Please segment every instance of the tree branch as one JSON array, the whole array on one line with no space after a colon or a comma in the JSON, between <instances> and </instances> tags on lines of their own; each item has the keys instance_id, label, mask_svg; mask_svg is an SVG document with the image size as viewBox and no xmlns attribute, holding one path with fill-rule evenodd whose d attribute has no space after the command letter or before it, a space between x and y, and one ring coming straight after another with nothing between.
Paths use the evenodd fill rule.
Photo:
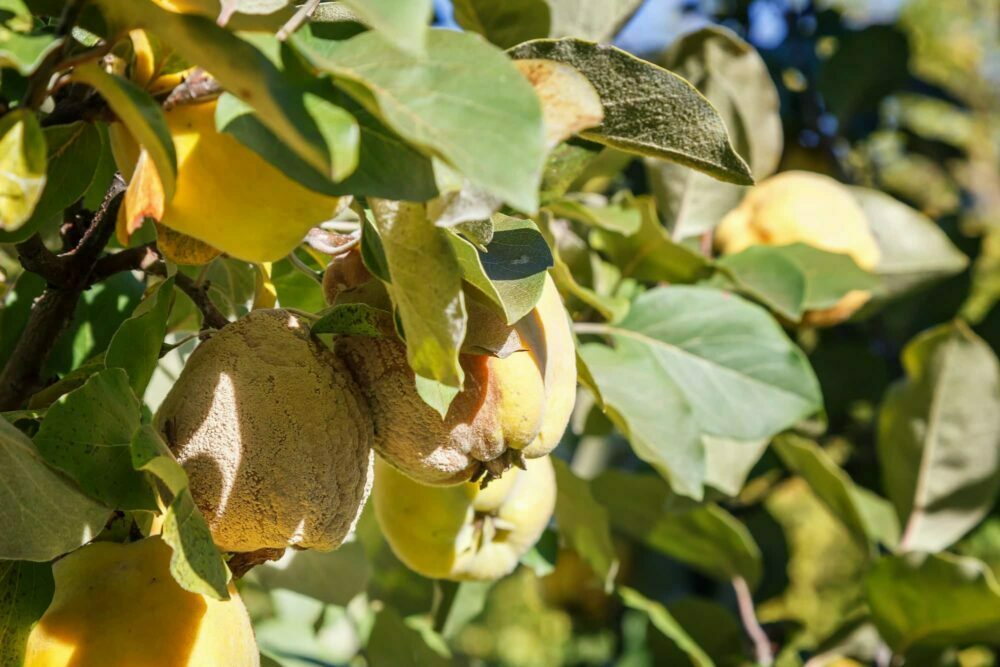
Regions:
<instances>
[{"instance_id":1,"label":"tree branch","mask_svg":"<svg viewBox=\"0 0 1000 667\"><path fill-rule=\"evenodd\" d=\"M0 374L0 411L17 409L43 384L42 371L59 337L71 321L80 295L91 284L89 279L99 256L111 235L124 192L124 184L116 178L97 212L93 214L79 244L68 252L56 255L47 250L36 235L17 246L21 263L27 270L39 273L49 284L32 306L25 328Z\"/></svg>"},{"instance_id":2,"label":"tree branch","mask_svg":"<svg viewBox=\"0 0 1000 667\"><path fill-rule=\"evenodd\" d=\"M208 284L199 285L186 274L178 272L174 276L176 286L188 296L195 304L203 315L203 326L216 329L220 329L231 322L216 308L208 293ZM167 277L167 267L161 260L153 263L144 269L147 273Z\"/></svg>"},{"instance_id":3,"label":"tree branch","mask_svg":"<svg viewBox=\"0 0 1000 667\"><path fill-rule=\"evenodd\" d=\"M752 595L746 581L741 577L734 577L731 582L736 594L739 613L744 628L754 645L756 662L763 667L770 667L773 663L774 659L770 640L757 619Z\"/></svg>"}]
</instances>

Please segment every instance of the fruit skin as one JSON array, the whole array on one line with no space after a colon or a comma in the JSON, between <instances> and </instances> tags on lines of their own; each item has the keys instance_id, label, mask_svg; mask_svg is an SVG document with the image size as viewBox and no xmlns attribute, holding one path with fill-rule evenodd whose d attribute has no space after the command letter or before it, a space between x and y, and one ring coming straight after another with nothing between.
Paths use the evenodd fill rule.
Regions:
<instances>
[{"instance_id":1,"label":"fruit skin","mask_svg":"<svg viewBox=\"0 0 1000 667\"><path fill-rule=\"evenodd\" d=\"M97 542L77 550L54 564L55 592L53 600L37 626L31 632L27 644L25 667L131 667L139 665L166 667L225 665L235 667L258 667L259 656L248 614L234 587L230 586L228 601L220 601L181 589L168 571L172 550L159 537L153 537L129 544Z\"/></svg>"},{"instance_id":2,"label":"fruit skin","mask_svg":"<svg viewBox=\"0 0 1000 667\"><path fill-rule=\"evenodd\" d=\"M451 403L444 419L421 399L416 389L414 373L408 364L405 344L397 339L349 337L336 340L335 350L352 371L368 401L375 426L375 450L400 470L426 484L441 485L460 484L479 474L485 463L498 460L508 447L523 448L535 438L540 427L544 400L544 385L532 355L526 351L515 352L504 359L475 355L462 355L461 362L465 375L464 388Z\"/></svg>"},{"instance_id":3,"label":"fruit skin","mask_svg":"<svg viewBox=\"0 0 1000 667\"><path fill-rule=\"evenodd\" d=\"M738 206L727 214L715 231L715 244L722 254L736 253L754 245L780 246L801 242L829 252L847 254L865 271L874 271L880 259L880 251L863 210L845 187L830 177L809 172L787 171L767 179L751 189ZM866 291L852 291L845 295L840 302L831 308L807 313L803 321L814 326L831 326L847 319L871 297Z\"/></svg>"},{"instance_id":4,"label":"fruit skin","mask_svg":"<svg viewBox=\"0 0 1000 667\"><path fill-rule=\"evenodd\" d=\"M356 377L371 407L375 426L375 449L386 461L419 482L432 485L460 484L478 476L485 469L496 475L503 471L521 454L532 459L550 452L558 443L568 423L576 397L575 345L561 300L552 280L548 278L537 308L516 324L523 348L503 358L481 355L462 355L461 363L466 376L464 387L451 404L444 419L418 396L413 372L407 362L405 345L400 340L348 337L337 340L335 348Z\"/></svg>"},{"instance_id":5,"label":"fruit skin","mask_svg":"<svg viewBox=\"0 0 1000 667\"><path fill-rule=\"evenodd\" d=\"M193 496L209 525L215 542L222 550L240 552L291 546L328 550L337 548L354 526L370 490L372 478L372 425L368 408L350 374L332 352L312 336L294 315L278 309L254 311L212 336L195 350L156 415L154 422L189 475Z\"/></svg>"},{"instance_id":6,"label":"fruit skin","mask_svg":"<svg viewBox=\"0 0 1000 667\"><path fill-rule=\"evenodd\" d=\"M555 474L549 457L527 460L525 470L512 467L482 490L476 482L447 487L424 486L401 473L380 458L375 461L376 478L373 496L376 517L386 539L396 556L411 569L426 577L456 580L494 580L512 572L523 555L537 542L553 514L556 498Z\"/></svg>"},{"instance_id":7,"label":"fruit skin","mask_svg":"<svg viewBox=\"0 0 1000 667\"><path fill-rule=\"evenodd\" d=\"M196 104L181 104L164 113L175 146L178 172L174 197L166 206L160 222L171 229L195 238L238 258L252 262L275 261L285 256L300 243L310 228L333 217L339 206L340 198L323 195L304 187L286 176L232 136L215 129L216 101ZM134 140L119 123L114 123L111 132L115 159L123 175L130 178L138 159L139 149Z\"/></svg>"}]
</instances>

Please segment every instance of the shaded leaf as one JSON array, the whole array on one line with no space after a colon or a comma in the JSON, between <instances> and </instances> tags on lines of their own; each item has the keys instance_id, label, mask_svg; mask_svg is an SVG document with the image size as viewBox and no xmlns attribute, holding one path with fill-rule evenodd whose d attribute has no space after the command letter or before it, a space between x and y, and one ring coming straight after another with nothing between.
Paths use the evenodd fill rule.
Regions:
<instances>
[{"instance_id":1,"label":"shaded leaf","mask_svg":"<svg viewBox=\"0 0 1000 667\"><path fill-rule=\"evenodd\" d=\"M746 185L753 182L749 168L732 146L724 123L710 103L689 83L677 75L611 46L591 43L576 39L536 40L517 47L510 52L514 59L538 58L553 60L574 66L584 74L598 91L604 107L604 122L600 127L582 132L584 138L627 152L669 160L704 172L720 180Z\"/></svg>"},{"instance_id":2,"label":"shaded leaf","mask_svg":"<svg viewBox=\"0 0 1000 667\"><path fill-rule=\"evenodd\" d=\"M667 478L676 492L700 499L706 474L703 435L749 441L770 437L820 409L822 403L818 383L802 352L791 343L776 322L762 309L731 295L710 288L678 286L651 290L639 296L626 317L619 324L578 326L579 331L609 335L615 347L590 342L579 349L597 384L611 418L629 439L634 451Z\"/></svg>"},{"instance_id":3,"label":"shaded leaf","mask_svg":"<svg viewBox=\"0 0 1000 667\"><path fill-rule=\"evenodd\" d=\"M642 4L642 0L546 0L551 8L551 35L555 37L574 37L596 41L609 41L622 27L638 8Z\"/></svg>"},{"instance_id":4,"label":"shaded leaf","mask_svg":"<svg viewBox=\"0 0 1000 667\"><path fill-rule=\"evenodd\" d=\"M602 206L590 198L568 196L551 202L546 206L556 215L625 236L630 236L639 231L643 224L641 206L635 206L635 200L616 203L606 203Z\"/></svg>"},{"instance_id":5,"label":"shaded leaf","mask_svg":"<svg viewBox=\"0 0 1000 667\"><path fill-rule=\"evenodd\" d=\"M684 652L692 664L701 667L714 667L713 661L691 638L663 605L647 598L634 589L626 587L620 587L619 592L624 604L628 607L645 613L655 628L675 642L678 648Z\"/></svg>"},{"instance_id":6,"label":"shaded leaf","mask_svg":"<svg viewBox=\"0 0 1000 667\"><path fill-rule=\"evenodd\" d=\"M541 107L533 89L504 54L472 34L436 30L429 32L426 56L416 57L401 53L376 32L367 32L341 42L295 37L298 48L313 65L335 77L335 82L409 142L447 160L468 179L520 210L531 212L537 208L537 192L545 153Z\"/></svg>"},{"instance_id":7,"label":"shaded leaf","mask_svg":"<svg viewBox=\"0 0 1000 667\"><path fill-rule=\"evenodd\" d=\"M42 194L46 179L47 152L45 136L33 111L21 108L9 112L0 119L0 230L15 231L30 219Z\"/></svg>"},{"instance_id":8,"label":"shaded leaf","mask_svg":"<svg viewBox=\"0 0 1000 667\"><path fill-rule=\"evenodd\" d=\"M16 667L24 664L26 643L32 627L41 617L49 605L53 595L55 586L50 564L7 561L0 561L0 665Z\"/></svg>"},{"instance_id":9,"label":"shaded leaf","mask_svg":"<svg viewBox=\"0 0 1000 667\"><path fill-rule=\"evenodd\" d=\"M397 611L390 607L384 607L375 617L367 649L369 661L372 667L446 667L451 662L429 646L420 632L406 624Z\"/></svg>"},{"instance_id":10,"label":"shaded leaf","mask_svg":"<svg viewBox=\"0 0 1000 667\"><path fill-rule=\"evenodd\" d=\"M463 278L478 289L503 311L507 324L513 324L533 309L541 294L547 270L553 265L552 255L547 243L533 222L496 213L492 218L493 234L485 252L477 250L470 242L453 234L448 236L462 271Z\"/></svg>"},{"instance_id":11,"label":"shaded leaf","mask_svg":"<svg viewBox=\"0 0 1000 667\"><path fill-rule=\"evenodd\" d=\"M196 506L189 490L187 474L170 452L166 444L151 425L143 425L135 433L130 443L131 461L137 471L145 471L157 477L169 491L172 497L166 510L161 536L173 551L170 564L171 574L180 586L189 591L221 600L229 599L228 584L229 572L214 542L204 517Z\"/></svg>"},{"instance_id":12,"label":"shaded leaf","mask_svg":"<svg viewBox=\"0 0 1000 667\"><path fill-rule=\"evenodd\" d=\"M713 504L700 505L674 494L662 480L652 475L638 475L616 470L608 470L593 481L591 486L595 496L608 510L614 528L658 551L722 582L728 582L735 577L743 577L751 587L755 587L761 578L762 566L759 549L746 528L727 512Z\"/></svg>"},{"instance_id":13,"label":"shaded leaf","mask_svg":"<svg viewBox=\"0 0 1000 667\"><path fill-rule=\"evenodd\" d=\"M281 588L293 591L328 604L346 607L355 596L365 591L369 580L371 567L368 562L364 549L359 542L351 542L341 546L335 552L300 551L288 549L280 560L268 562L253 570L253 577L269 590Z\"/></svg>"},{"instance_id":14,"label":"shaded leaf","mask_svg":"<svg viewBox=\"0 0 1000 667\"><path fill-rule=\"evenodd\" d=\"M605 253L621 271L622 276L650 282L676 282L691 283L709 275L709 265L704 256L689 248L673 241L657 217L653 200L648 197L640 197L635 200L634 208L640 215L640 226L637 232L629 235L601 229L595 230L591 238L592 247Z\"/></svg>"},{"instance_id":15,"label":"shaded leaf","mask_svg":"<svg viewBox=\"0 0 1000 667\"><path fill-rule=\"evenodd\" d=\"M391 313L364 303L349 303L336 305L319 313L319 318L312 325L310 330L314 334L331 334L361 336L379 338L394 335L394 321Z\"/></svg>"},{"instance_id":16,"label":"shaded leaf","mask_svg":"<svg viewBox=\"0 0 1000 667\"><path fill-rule=\"evenodd\" d=\"M594 497L588 482L576 476L563 460L553 459L558 489L555 516L560 536L570 547L580 555L603 583L606 591L610 592L618 569L618 562L611 536L608 512Z\"/></svg>"},{"instance_id":17,"label":"shaded leaf","mask_svg":"<svg viewBox=\"0 0 1000 667\"><path fill-rule=\"evenodd\" d=\"M69 552L90 540L102 530L112 511L85 496L73 481L49 467L27 437L6 420L0 420L0 523L4 527L0 535L0 560L48 561ZM0 625L0 639L4 635L2 623ZM7 644L0 640L0 647ZM0 595L0 607L4 606Z\"/></svg>"},{"instance_id":18,"label":"shaded leaf","mask_svg":"<svg viewBox=\"0 0 1000 667\"><path fill-rule=\"evenodd\" d=\"M866 579L867 596L873 619L882 637L896 653L903 654L915 647L944 648L978 642L992 643L1000 634L1000 586L990 570L981 561L945 554L910 553L882 558L874 566Z\"/></svg>"},{"instance_id":19,"label":"shaded leaf","mask_svg":"<svg viewBox=\"0 0 1000 667\"><path fill-rule=\"evenodd\" d=\"M68 393L50 407L34 439L35 445L46 460L72 477L86 493L113 508L140 510L155 510L157 506L146 477L132 468L129 449L133 434L139 425L139 405L130 387L127 374L120 368L110 368L92 375L83 386Z\"/></svg>"},{"instance_id":20,"label":"shaded leaf","mask_svg":"<svg viewBox=\"0 0 1000 667\"><path fill-rule=\"evenodd\" d=\"M105 354L105 363L108 368L123 368L128 375L130 385L136 397L141 399L157 365L167 326L167 321L170 310L174 283L173 278L169 278L157 286L155 290L140 305L129 319L122 323L112 339Z\"/></svg>"},{"instance_id":21,"label":"shaded leaf","mask_svg":"<svg viewBox=\"0 0 1000 667\"><path fill-rule=\"evenodd\" d=\"M420 55L425 51L429 23L432 17L433 9L431 0L343 0L345 5L354 10L363 21L383 34L386 40L398 48L415 55Z\"/></svg>"},{"instance_id":22,"label":"shaded leaf","mask_svg":"<svg viewBox=\"0 0 1000 667\"><path fill-rule=\"evenodd\" d=\"M912 340L903 351L902 362L907 377L888 389L879 415L877 443L885 490L906 526L900 545L904 550L935 551L948 547L974 526L990 511L1000 489L1000 366L989 346L959 321L931 329Z\"/></svg>"},{"instance_id":23,"label":"shaded leaf","mask_svg":"<svg viewBox=\"0 0 1000 667\"><path fill-rule=\"evenodd\" d=\"M880 283L876 277L860 268L851 257L845 254L829 252L801 243L782 246L755 245L735 254L723 256L717 260L717 265L741 292L763 303L787 319L798 322L807 311L833 307L846 294L855 290L866 291L876 289Z\"/></svg>"},{"instance_id":24,"label":"shaded leaf","mask_svg":"<svg viewBox=\"0 0 1000 667\"><path fill-rule=\"evenodd\" d=\"M478 33L500 48L509 48L526 40L548 37L551 20L549 4L546 0L507 0L503 3L492 0L454 0L454 20L465 30Z\"/></svg>"}]
</instances>

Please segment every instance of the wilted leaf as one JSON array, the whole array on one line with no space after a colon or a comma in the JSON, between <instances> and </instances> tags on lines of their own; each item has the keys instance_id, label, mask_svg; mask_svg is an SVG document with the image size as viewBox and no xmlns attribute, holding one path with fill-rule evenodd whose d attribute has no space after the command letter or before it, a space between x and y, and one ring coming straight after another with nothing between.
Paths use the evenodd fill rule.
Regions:
<instances>
[{"instance_id":1,"label":"wilted leaf","mask_svg":"<svg viewBox=\"0 0 1000 667\"><path fill-rule=\"evenodd\" d=\"M611 46L595 44L576 39L536 40L517 47L510 52L514 59L548 59L572 65L586 76L599 93L604 109L604 122L600 127L582 132L584 138L627 152L669 160L704 172L720 180L746 185L753 182L749 168L732 147L724 122L710 103L689 83L677 75Z\"/></svg>"},{"instance_id":2,"label":"wilted leaf","mask_svg":"<svg viewBox=\"0 0 1000 667\"><path fill-rule=\"evenodd\" d=\"M229 599L228 584L229 572L213 542L207 523L194 502L189 489L187 475L154 428L144 424L135 433L130 443L131 462L137 471L144 471L156 476L170 492L171 498L165 514L161 538L173 549L170 565L171 574L178 584L186 590L221 600Z\"/></svg>"},{"instance_id":3,"label":"wilted leaf","mask_svg":"<svg viewBox=\"0 0 1000 667\"><path fill-rule=\"evenodd\" d=\"M881 284L875 276L858 267L852 258L845 254L827 252L802 243L783 246L757 245L719 259L717 265L738 290L750 297L760 301L785 318L798 322L807 311L834 307L842 297L854 290L866 291L875 289ZM729 282L720 276L719 285Z\"/></svg>"},{"instance_id":4,"label":"wilted leaf","mask_svg":"<svg viewBox=\"0 0 1000 667\"><path fill-rule=\"evenodd\" d=\"M540 297L544 283L547 269L553 265L553 258L549 247L533 222L496 213L493 217L493 234L485 252L479 251L469 242L453 234L448 237L453 247L464 278L503 310L507 324L512 324L532 310Z\"/></svg>"},{"instance_id":5,"label":"wilted leaf","mask_svg":"<svg viewBox=\"0 0 1000 667\"><path fill-rule=\"evenodd\" d=\"M962 271L968 264L968 258L954 246L937 224L925 215L882 192L860 187L851 187L850 192L862 207L878 244L881 255L875 271L882 281L881 288L875 292L878 298L893 298Z\"/></svg>"},{"instance_id":6,"label":"wilted leaf","mask_svg":"<svg viewBox=\"0 0 1000 667\"><path fill-rule=\"evenodd\" d=\"M533 39L548 37L551 19L548 0L506 0L500 3L493 0L454 0L454 20L465 30L481 34L489 41L501 48L509 48L519 43Z\"/></svg>"},{"instance_id":7,"label":"wilted leaf","mask_svg":"<svg viewBox=\"0 0 1000 667\"><path fill-rule=\"evenodd\" d=\"M974 526L990 511L1000 488L1000 367L990 347L959 321L924 332L907 345L901 358L907 377L889 389L883 402L878 427L878 449L885 489L906 526L899 546L904 550L937 551L948 547Z\"/></svg>"},{"instance_id":8,"label":"wilted leaf","mask_svg":"<svg viewBox=\"0 0 1000 667\"><path fill-rule=\"evenodd\" d=\"M868 575L866 581L867 596L873 619L882 637L897 654L904 654L911 649L919 647L944 648L978 642L992 643L1000 636L1000 586L990 570L981 561L945 554L910 553L900 556L891 556L880 559Z\"/></svg>"},{"instance_id":9,"label":"wilted leaf","mask_svg":"<svg viewBox=\"0 0 1000 667\"><path fill-rule=\"evenodd\" d=\"M735 577L741 577L753 588L761 579L762 565L759 549L745 527L729 514L715 504L697 504L685 498L674 495L662 480L652 475L638 475L610 469L593 481L591 486L595 496L607 509L614 528L658 551L722 582L728 582Z\"/></svg>"},{"instance_id":10,"label":"wilted leaf","mask_svg":"<svg viewBox=\"0 0 1000 667\"><path fill-rule=\"evenodd\" d=\"M540 104L531 86L503 53L472 34L436 30L429 32L426 56L416 57L399 52L378 32L367 32L341 42L295 37L298 48L315 67L332 75L337 84L409 142L450 162L463 176L520 210L531 212L537 208L537 191L545 155L543 120Z\"/></svg>"},{"instance_id":11,"label":"wilted leaf","mask_svg":"<svg viewBox=\"0 0 1000 667\"><path fill-rule=\"evenodd\" d=\"M73 481L51 468L42 458L28 438L6 420L0 420L0 522L4 527L0 535L0 560L48 561L81 546L100 532L111 513L110 509L97 503L82 493ZM4 635L2 623L0 625L0 639Z\"/></svg>"},{"instance_id":12,"label":"wilted leaf","mask_svg":"<svg viewBox=\"0 0 1000 667\"><path fill-rule=\"evenodd\" d=\"M7 113L0 121L0 230L15 231L29 220L42 194L46 179L47 153L45 136L33 111L26 109L16 109Z\"/></svg>"},{"instance_id":13,"label":"wilted leaf","mask_svg":"<svg viewBox=\"0 0 1000 667\"><path fill-rule=\"evenodd\" d=\"M703 435L749 441L770 437L821 408L819 385L802 352L791 343L776 322L762 309L732 295L708 288L678 286L654 289L637 297L627 317L615 325L587 325L585 332L610 335L614 348L592 342L582 346L581 353L597 383L613 422L628 436L635 452L666 476L676 492L700 499L706 475Z\"/></svg>"},{"instance_id":14,"label":"wilted leaf","mask_svg":"<svg viewBox=\"0 0 1000 667\"><path fill-rule=\"evenodd\" d=\"M129 449L133 434L139 425L139 405L129 385L127 373L118 367L97 372L81 387L67 394L47 409L46 416L34 438L35 445L46 460L72 477L86 493L113 508L154 511L157 507L147 477L132 468Z\"/></svg>"},{"instance_id":15,"label":"wilted leaf","mask_svg":"<svg viewBox=\"0 0 1000 667\"><path fill-rule=\"evenodd\" d=\"M595 500L588 482L576 476L563 461L553 458L558 490L555 516L560 536L567 545L579 554L603 583L606 591L610 592L618 569L618 561L611 537L608 510Z\"/></svg>"},{"instance_id":16,"label":"wilted leaf","mask_svg":"<svg viewBox=\"0 0 1000 667\"><path fill-rule=\"evenodd\" d=\"M24 562L0 561L0 665L16 667L24 664L26 643L32 627L41 617L50 603L54 592L54 581L50 564Z\"/></svg>"},{"instance_id":17,"label":"wilted leaf","mask_svg":"<svg viewBox=\"0 0 1000 667\"><path fill-rule=\"evenodd\" d=\"M466 313L462 291L461 269L447 236L448 232L435 226L427 217L424 205L373 199L370 203L392 280L388 288L399 314L406 337L409 363L418 376L458 389L462 386L464 374L459 363L458 353L466 330Z\"/></svg>"},{"instance_id":18,"label":"wilted leaf","mask_svg":"<svg viewBox=\"0 0 1000 667\"><path fill-rule=\"evenodd\" d=\"M135 313L121 325L109 345L105 355L106 368L123 368L128 375L130 385L136 397L141 399L157 365L167 326L167 320L172 302L174 279L169 277L155 289L137 308Z\"/></svg>"},{"instance_id":19,"label":"wilted leaf","mask_svg":"<svg viewBox=\"0 0 1000 667\"><path fill-rule=\"evenodd\" d=\"M601 98L588 79L572 66L551 60L524 59L513 62L533 86L541 102L546 134L546 146L550 151L563 141L584 130L601 124L604 114Z\"/></svg>"},{"instance_id":20,"label":"wilted leaf","mask_svg":"<svg viewBox=\"0 0 1000 667\"><path fill-rule=\"evenodd\" d=\"M98 91L128 131L142 147L154 166L156 176L162 187L164 201L169 201L172 197L176 186L177 160L174 143L159 103L146 92L125 78L108 73L94 62L76 68L72 76L75 81L89 85ZM126 174L127 179L133 175Z\"/></svg>"}]
</instances>

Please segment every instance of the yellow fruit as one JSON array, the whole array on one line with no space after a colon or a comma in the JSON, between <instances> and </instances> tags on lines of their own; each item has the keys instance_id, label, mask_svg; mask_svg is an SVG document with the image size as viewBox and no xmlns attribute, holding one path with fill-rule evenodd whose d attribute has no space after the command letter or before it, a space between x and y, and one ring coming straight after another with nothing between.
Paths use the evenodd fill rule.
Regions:
<instances>
[{"instance_id":1,"label":"yellow fruit","mask_svg":"<svg viewBox=\"0 0 1000 667\"><path fill-rule=\"evenodd\" d=\"M829 177L809 172L789 171L767 179L750 190L739 206L728 213L715 231L715 244L722 254L736 253L754 245L777 246L804 243L829 252L847 254L865 271L874 271L880 259L880 251L863 210L844 186ZM855 291L849 293L833 308L807 313L804 321L817 326L829 326L847 319L870 298L867 292Z\"/></svg>"},{"instance_id":2,"label":"yellow fruit","mask_svg":"<svg viewBox=\"0 0 1000 667\"><path fill-rule=\"evenodd\" d=\"M290 546L327 550L337 548L353 527L371 487L372 425L368 408L351 376L338 359L291 314L282 310L256 310L212 336L195 350L156 415L155 423L188 473L194 499L207 520L216 543L222 550L241 552Z\"/></svg>"},{"instance_id":3,"label":"yellow fruit","mask_svg":"<svg viewBox=\"0 0 1000 667\"><path fill-rule=\"evenodd\" d=\"M164 113L174 142L178 172L174 197L166 206L160 222L170 228L204 242L233 256L251 262L275 261L285 256L300 243L310 228L333 217L341 199L324 195L308 189L289 178L230 135L216 131L214 118L216 101L196 104L178 105ZM119 168L125 177L131 177L139 156L139 147L118 123L112 127L112 145Z\"/></svg>"},{"instance_id":4,"label":"yellow fruit","mask_svg":"<svg viewBox=\"0 0 1000 667\"><path fill-rule=\"evenodd\" d=\"M545 285L540 299L534 310L516 324L516 329L527 347L535 354L544 370L545 408L543 420L538 436L523 452L526 457L535 458L549 453L557 446L569 422L575 405L577 380L575 343L565 309L554 282L550 276L546 276Z\"/></svg>"},{"instance_id":5,"label":"yellow fruit","mask_svg":"<svg viewBox=\"0 0 1000 667\"><path fill-rule=\"evenodd\" d=\"M214 19L219 15L220 9L220 4L219 0L153 0L155 4L159 5L162 9L176 13L186 13L199 14Z\"/></svg>"},{"instance_id":6,"label":"yellow fruit","mask_svg":"<svg viewBox=\"0 0 1000 667\"><path fill-rule=\"evenodd\" d=\"M219 601L182 589L171 576L169 569L171 550L160 538L149 538L130 544L99 542L84 547L53 564L55 594L50 606L28 638L25 667L133 667L152 664L159 667L210 666L255 667L259 665L259 654L247 612L234 587L230 587L231 600Z\"/></svg>"},{"instance_id":7,"label":"yellow fruit","mask_svg":"<svg viewBox=\"0 0 1000 667\"><path fill-rule=\"evenodd\" d=\"M421 399L416 390L414 374L407 362L405 345L396 339L349 338L338 340L335 348L353 372L370 404L375 425L375 449L386 461L421 483L435 485L459 484L478 477L485 470L496 476L522 456L532 458L544 455L557 445L572 413L576 387L575 349L566 314L554 284L548 278L538 307L515 325L524 348L503 358L463 354L461 361L466 377L463 389L452 402L444 419Z\"/></svg>"},{"instance_id":8,"label":"yellow fruit","mask_svg":"<svg viewBox=\"0 0 1000 667\"><path fill-rule=\"evenodd\" d=\"M482 490L476 482L446 487L422 485L401 473L380 458L376 460L376 478L373 496L376 516L385 537L396 556L411 569L427 577L457 580L494 580L512 572L520 559L539 539L554 511L556 491L554 470L548 456L527 461L525 471L513 467Z\"/></svg>"}]
</instances>

